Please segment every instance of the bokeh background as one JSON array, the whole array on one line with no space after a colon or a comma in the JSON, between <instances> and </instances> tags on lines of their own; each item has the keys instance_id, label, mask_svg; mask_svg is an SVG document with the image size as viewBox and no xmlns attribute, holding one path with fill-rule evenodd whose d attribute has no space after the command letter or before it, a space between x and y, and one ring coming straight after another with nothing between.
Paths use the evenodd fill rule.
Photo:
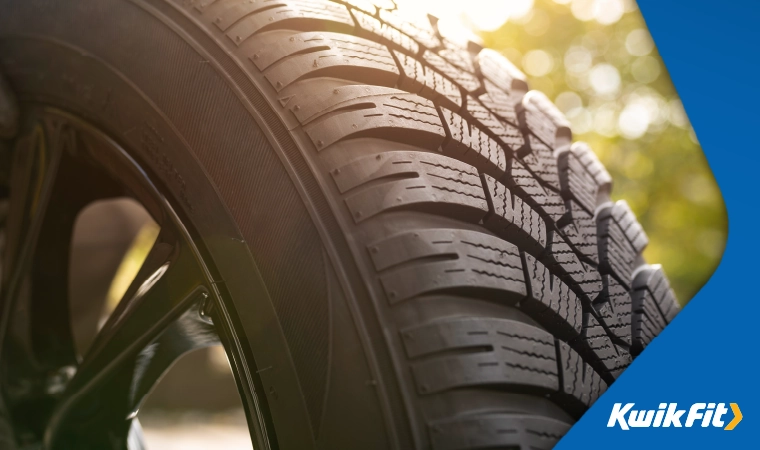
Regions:
<instances>
[{"instance_id":1,"label":"bokeh background","mask_svg":"<svg viewBox=\"0 0 760 450\"><path fill-rule=\"evenodd\" d=\"M571 121L575 139L589 143L614 178L613 200L626 199L651 239L644 255L649 263L661 263L681 304L687 303L712 274L720 260L727 237L727 217L721 196L686 114L634 0L420 0L399 0L396 4L412 13L430 12L440 19L439 26L452 41L473 39L502 53L527 74L531 88L544 92Z\"/></svg>"}]
</instances>

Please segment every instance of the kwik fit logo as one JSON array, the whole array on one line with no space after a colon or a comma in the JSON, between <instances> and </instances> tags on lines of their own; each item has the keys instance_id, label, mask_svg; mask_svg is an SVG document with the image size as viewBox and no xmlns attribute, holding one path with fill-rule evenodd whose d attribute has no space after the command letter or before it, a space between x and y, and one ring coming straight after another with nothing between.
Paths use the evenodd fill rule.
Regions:
<instances>
[{"instance_id":1,"label":"kwik fit logo","mask_svg":"<svg viewBox=\"0 0 760 450\"><path fill-rule=\"evenodd\" d=\"M693 403L688 409L679 409L677 403L660 403L657 410L634 410L635 403L615 403L606 426L612 428L619 426L623 431L632 428L649 428L654 427L669 428L714 427L726 430L733 430L743 417L737 403L730 403L729 411L725 403ZM733 418L728 420L731 416L727 415L731 411Z\"/></svg>"}]
</instances>

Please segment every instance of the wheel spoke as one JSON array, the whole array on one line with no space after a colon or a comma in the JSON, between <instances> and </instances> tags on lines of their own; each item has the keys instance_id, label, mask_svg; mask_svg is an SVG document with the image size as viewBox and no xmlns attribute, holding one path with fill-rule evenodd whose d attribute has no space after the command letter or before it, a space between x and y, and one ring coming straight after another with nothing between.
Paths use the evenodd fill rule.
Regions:
<instances>
[{"instance_id":1,"label":"wheel spoke","mask_svg":"<svg viewBox=\"0 0 760 450\"><path fill-rule=\"evenodd\" d=\"M75 370L77 356L72 333L68 297L68 281L71 237L77 216L84 206L98 199L119 195L121 191L101 175L94 174L91 167L72 157L82 150L81 132L65 120L47 117L25 127L25 132L16 140L10 187L9 210L4 228L6 244L3 253L3 283L0 296L0 363L3 376L0 385L4 402L9 414L17 421L16 427L23 436L40 436L53 409L55 397L59 395Z\"/></svg>"},{"instance_id":2,"label":"wheel spoke","mask_svg":"<svg viewBox=\"0 0 760 450\"><path fill-rule=\"evenodd\" d=\"M206 304L210 294L202 271L191 248L163 229L136 278L105 324L65 390L61 401L52 418L47 437L49 449L67 445L77 448L94 448L106 442L126 442L130 420L134 417L141 402L166 369L183 354L193 349L219 344L218 338L212 324L202 318L201 310Z\"/></svg>"},{"instance_id":3,"label":"wheel spoke","mask_svg":"<svg viewBox=\"0 0 760 450\"><path fill-rule=\"evenodd\" d=\"M170 325L183 311L189 307L188 303L208 295L205 288L202 273L188 247L167 243L166 234L162 231L137 276L97 336L95 341L78 369L78 377L92 378L93 371L102 371L106 364L114 364L119 358L127 355L131 349L140 349L149 343Z\"/></svg>"},{"instance_id":4,"label":"wheel spoke","mask_svg":"<svg viewBox=\"0 0 760 450\"><path fill-rule=\"evenodd\" d=\"M6 262L3 266L6 270L6 282L3 288L2 307L0 314L0 353L3 348L3 343L7 330L11 311L16 300L23 280L29 271L51 195L54 189L63 148L55 144L61 129L51 130L45 125L40 124L36 126L32 134L27 142L21 142L15 154L10 185L10 209L8 217Z\"/></svg>"}]
</instances>

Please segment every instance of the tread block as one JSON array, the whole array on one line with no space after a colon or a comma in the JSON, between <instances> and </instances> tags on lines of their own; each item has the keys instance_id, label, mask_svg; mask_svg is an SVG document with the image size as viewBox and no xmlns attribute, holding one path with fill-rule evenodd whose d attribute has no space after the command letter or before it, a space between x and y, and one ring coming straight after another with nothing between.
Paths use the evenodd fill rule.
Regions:
<instances>
[{"instance_id":1,"label":"tread block","mask_svg":"<svg viewBox=\"0 0 760 450\"><path fill-rule=\"evenodd\" d=\"M441 109L443 121L447 128L449 137L443 145L443 149L446 154L466 162L487 173L499 178L505 174L507 156L500 145L486 134L472 125L459 115L447 109Z\"/></svg>"},{"instance_id":2,"label":"tread block","mask_svg":"<svg viewBox=\"0 0 760 450\"><path fill-rule=\"evenodd\" d=\"M444 320L404 331L402 335L408 354L417 356L428 355L426 359L412 364L412 370L419 394L428 394L455 388L484 385L505 385L552 392L558 389L556 352L552 335L533 326L512 320L485 318L457 318Z\"/></svg>"},{"instance_id":3,"label":"tread block","mask_svg":"<svg viewBox=\"0 0 760 450\"><path fill-rule=\"evenodd\" d=\"M496 115L508 123L514 126L519 126L516 110L516 106L519 102L518 98L519 94L515 96L510 96L487 79L484 81L485 93L481 94L478 98L483 105Z\"/></svg>"},{"instance_id":4,"label":"tread block","mask_svg":"<svg viewBox=\"0 0 760 450\"><path fill-rule=\"evenodd\" d=\"M384 43L393 47L401 48L412 54L417 54L419 51L419 45L411 37L395 28L361 11L354 10L352 12L360 29L358 30L360 34L369 37L377 38Z\"/></svg>"},{"instance_id":5,"label":"tread block","mask_svg":"<svg viewBox=\"0 0 760 450\"><path fill-rule=\"evenodd\" d=\"M612 187L612 182L611 178L592 150L585 143L579 142L572 145L569 151L561 152L558 157L558 165L561 193L564 198L575 201L589 213L593 215L598 204L608 198Z\"/></svg>"},{"instance_id":6,"label":"tread block","mask_svg":"<svg viewBox=\"0 0 760 450\"><path fill-rule=\"evenodd\" d=\"M585 257L589 259L593 264L598 265L599 261L598 252L597 225L596 220L594 216L578 205L575 201L569 200L566 205L569 214L567 224L560 229L564 234L571 245Z\"/></svg>"},{"instance_id":7,"label":"tread block","mask_svg":"<svg viewBox=\"0 0 760 450\"><path fill-rule=\"evenodd\" d=\"M469 92L476 92L480 87L480 82L476 76L450 63L437 54L428 50L422 56L423 60L430 66L449 79L454 83Z\"/></svg>"},{"instance_id":8,"label":"tread block","mask_svg":"<svg viewBox=\"0 0 760 450\"><path fill-rule=\"evenodd\" d=\"M604 166L599 160L594 152L584 142L578 142L571 145L571 150L576 154L580 161L586 168L589 173L593 176L598 186L602 187L606 185L611 189L612 179Z\"/></svg>"},{"instance_id":9,"label":"tread block","mask_svg":"<svg viewBox=\"0 0 760 450\"><path fill-rule=\"evenodd\" d=\"M596 401L607 389L607 385L597 373L565 342L557 341L557 352L559 360L559 369L562 382L561 387L561 395L557 396L561 403L566 403L581 413Z\"/></svg>"},{"instance_id":10,"label":"tread block","mask_svg":"<svg viewBox=\"0 0 760 450\"><path fill-rule=\"evenodd\" d=\"M648 238L626 202L621 200L617 202L613 206L605 208L599 211L597 221L599 244L600 270L616 275L624 286L630 287L632 273L635 268L637 258L648 244Z\"/></svg>"},{"instance_id":11,"label":"tread block","mask_svg":"<svg viewBox=\"0 0 760 450\"><path fill-rule=\"evenodd\" d=\"M568 340L578 337L581 333L582 323L582 305L576 294L556 276L551 274L543 264L529 254L524 254L526 274L526 279L529 289L529 294L521 303L521 307L543 326L552 329L557 337Z\"/></svg>"},{"instance_id":12,"label":"tread block","mask_svg":"<svg viewBox=\"0 0 760 450\"><path fill-rule=\"evenodd\" d=\"M517 107L518 118L521 126L525 131L533 134L552 150L570 144L572 139L572 135L569 122L564 116L543 93L536 91L530 91L523 97L522 101ZM533 141L529 144L533 145Z\"/></svg>"},{"instance_id":13,"label":"tread block","mask_svg":"<svg viewBox=\"0 0 760 450\"><path fill-rule=\"evenodd\" d=\"M483 184L489 204L489 213L483 221L484 226L498 235L510 241L518 244L535 253L541 253L547 245L547 236L546 225L537 212L533 209L520 198L515 196L508 188L487 174L483 174Z\"/></svg>"},{"instance_id":14,"label":"tread block","mask_svg":"<svg viewBox=\"0 0 760 450\"><path fill-rule=\"evenodd\" d=\"M638 272L633 282L633 289L631 294L633 310L632 347L635 352L640 352L653 340L676 315L680 311L680 307L665 275L660 265L651 265Z\"/></svg>"},{"instance_id":15,"label":"tread block","mask_svg":"<svg viewBox=\"0 0 760 450\"><path fill-rule=\"evenodd\" d=\"M301 125L305 125L326 114L336 111L345 111L369 109L380 101L381 105L388 97L405 93L399 89L370 85L356 85L352 84L329 90L317 90L301 85L292 86L284 92L279 100L281 105L291 111Z\"/></svg>"},{"instance_id":16,"label":"tread block","mask_svg":"<svg viewBox=\"0 0 760 450\"><path fill-rule=\"evenodd\" d=\"M399 62L402 72L402 76L399 83L399 87L410 92L416 93L422 96L456 111L461 107L462 101L461 92L460 88L437 72L423 66L416 58L394 51L394 53Z\"/></svg>"},{"instance_id":17,"label":"tread block","mask_svg":"<svg viewBox=\"0 0 760 450\"><path fill-rule=\"evenodd\" d=\"M502 54L494 50L485 48L480 51L476 57L479 69L484 78L500 89L510 97L517 92L527 92L528 88L526 78L524 74Z\"/></svg>"},{"instance_id":18,"label":"tread block","mask_svg":"<svg viewBox=\"0 0 760 450\"><path fill-rule=\"evenodd\" d=\"M565 282L577 285L591 302L598 296L602 289L602 285L600 273L592 266L581 261L562 236L557 233L552 233L552 241L547 259L565 273L563 277Z\"/></svg>"},{"instance_id":19,"label":"tread block","mask_svg":"<svg viewBox=\"0 0 760 450\"><path fill-rule=\"evenodd\" d=\"M354 21L345 6L333 2L322 0L285 0L283 1L273 2L251 13L246 13L242 6L237 7L237 15L228 19L232 24L225 30L228 38L238 46L242 45L250 37L262 31L274 29L288 29L304 31L328 31L352 33L354 26Z\"/></svg>"},{"instance_id":20,"label":"tread block","mask_svg":"<svg viewBox=\"0 0 760 450\"><path fill-rule=\"evenodd\" d=\"M588 313L584 315L585 322L583 332L583 339L586 345L595 357L597 368L602 374L609 374L612 378L616 378L630 365L632 358L628 351L614 343L604 328L595 317L593 314Z\"/></svg>"},{"instance_id":21,"label":"tread block","mask_svg":"<svg viewBox=\"0 0 760 450\"><path fill-rule=\"evenodd\" d=\"M378 15L381 20L414 39L419 44L429 49L436 49L440 47L441 43L434 28L427 17L423 14L415 14L411 11L405 11L402 13L396 10L380 10Z\"/></svg>"},{"instance_id":22,"label":"tread block","mask_svg":"<svg viewBox=\"0 0 760 450\"><path fill-rule=\"evenodd\" d=\"M445 134L438 112L430 101L414 94L398 91L377 95L371 95L342 101L351 91L346 87L332 91L334 95L319 105L321 117L305 126L304 129L317 149L320 150L338 141L351 137L378 137L396 140L436 151L443 142ZM365 87L365 92L371 93L372 89Z\"/></svg>"},{"instance_id":23,"label":"tread block","mask_svg":"<svg viewBox=\"0 0 760 450\"><path fill-rule=\"evenodd\" d=\"M632 321L632 303L630 293L615 278L608 275L602 275L603 287L603 292L598 301L594 306L601 319L609 330L617 337L630 346L631 345Z\"/></svg>"},{"instance_id":24,"label":"tread block","mask_svg":"<svg viewBox=\"0 0 760 450\"><path fill-rule=\"evenodd\" d=\"M345 201L357 224L365 220L387 210L415 208L416 210L451 216L458 219L478 223L489 209L478 174L471 166L441 155L416 152L395 151L363 157L333 171L332 176L340 192L345 193L354 188L364 185L369 185L355 193L346 196Z\"/></svg>"},{"instance_id":25,"label":"tread block","mask_svg":"<svg viewBox=\"0 0 760 450\"><path fill-rule=\"evenodd\" d=\"M446 46L437 52L438 54L450 63L460 69L473 74L475 71L471 54L467 50L460 47L447 41L445 41Z\"/></svg>"},{"instance_id":26,"label":"tread block","mask_svg":"<svg viewBox=\"0 0 760 450\"><path fill-rule=\"evenodd\" d=\"M469 97L467 101L466 109L468 114L477 121L476 123L483 127L494 136L513 153L517 152L524 146L525 142L522 134L518 128L511 125L500 120L473 98Z\"/></svg>"},{"instance_id":27,"label":"tread block","mask_svg":"<svg viewBox=\"0 0 760 450\"><path fill-rule=\"evenodd\" d=\"M320 76L332 76L349 80L370 82L375 85L391 87L397 85L399 72L395 61L386 47L362 38L339 33L319 32L308 32L291 35L286 41L277 35L269 39L260 39L261 45L249 59L263 72L272 86L278 91L298 80Z\"/></svg>"},{"instance_id":28,"label":"tread block","mask_svg":"<svg viewBox=\"0 0 760 450\"><path fill-rule=\"evenodd\" d=\"M541 185L534 175L517 159L512 159L511 168L511 175L508 188L521 192L535 202L541 213L549 218L556 223L560 221L566 213L564 202L558 193Z\"/></svg>"},{"instance_id":29,"label":"tread block","mask_svg":"<svg viewBox=\"0 0 760 450\"><path fill-rule=\"evenodd\" d=\"M433 450L447 450L496 449L551 450L570 429L570 424L545 417L494 412L467 415L433 422L428 427L430 439Z\"/></svg>"},{"instance_id":30,"label":"tread block","mask_svg":"<svg viewBox=\"0 0 760 450\"><path fill-rule=\"evenodd\" d=\"M490 235L473 231L449 229L430 229L402 233L371 244L368 248L376 269L380 271L394 269L381 276L381 282L391 304L422 294L444 290L452 290L485 296L507 303L515 303L525 296L526 290L519 252L516 246Z\"/></svg>"},{"instance_id":31,"label":"tread block","mask_svg":"<svg viewBox=\"0 0 760 450\"><path fill-rule=\"evenodd\" d=\"M529 134L528 139L530 151L526 154L522 152L518 153L522 161L545 185L560 193L560 184L557 161L553 151L543 143L539 141L533 136Z\"/></svg>"}]
</instances>

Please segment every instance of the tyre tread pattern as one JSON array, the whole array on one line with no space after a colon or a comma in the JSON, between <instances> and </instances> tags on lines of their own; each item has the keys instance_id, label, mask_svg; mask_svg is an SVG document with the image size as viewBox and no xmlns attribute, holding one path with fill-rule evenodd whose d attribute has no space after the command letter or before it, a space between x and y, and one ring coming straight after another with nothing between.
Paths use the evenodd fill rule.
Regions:
<instances>
[{"instance_id":1,"label":"tyre tread pattern","mask_svg":"<svg viewBox=\"0 0 760 450\"><path fill-rule=\"evenodd\" d=\"M568 121L544 95L529 89L525 76L500 53L473 44L464 49L441 36L435 18L406 19L391 2L296 0L248 3L237 0L195 1L189 8L221 36L229 51L266 79L271 103L300 142L312 166L323 170L323 188L336 198L334 209L347 231L358 265L367 268L366 280L391 350L400 385L413 394L396 418L397 424L411 417L425 428L410 431L418 445L438 449L513 448L551 448L570 425L535 411L497 411L449 403L433 412L430 400L456 392L477 393L485 390L533 395L577 419L679 311L661 267L645 265L641 254L648 240L626 202L609 203L612 180L592 150L584 143L573 143Z\"/></svg>"}]
</instances>

